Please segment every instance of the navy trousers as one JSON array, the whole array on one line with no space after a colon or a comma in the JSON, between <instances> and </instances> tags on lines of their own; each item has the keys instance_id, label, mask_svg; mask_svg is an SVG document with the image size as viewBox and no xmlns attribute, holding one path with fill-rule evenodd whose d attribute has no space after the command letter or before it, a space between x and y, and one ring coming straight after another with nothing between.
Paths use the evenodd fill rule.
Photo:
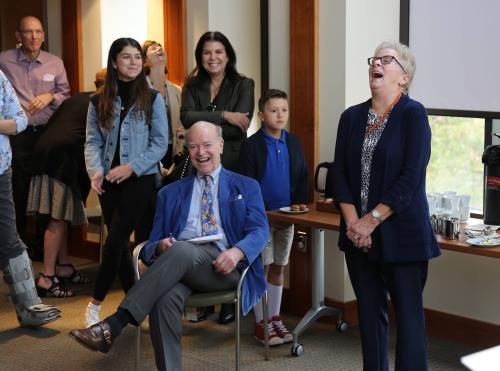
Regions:
<instances>
[{"instance_id":1,"label":"navy trousers","mask_svg":"<svg viewBox=\"0 0 500 371\"><path fill-rule=\"evenodd\" d=\"M357 299L359 326L362 340L363 362L363 371L389 371L388 356L388 292L395 312L397 327L397 337L395 367L395 371L424 371L428 370L427 361L427 340L426 336L422 294L426 281L429 261L396 263L386 263L370 259L361 250L347 249L345 255L349 274Z\"/></svg>"}]
</instances>

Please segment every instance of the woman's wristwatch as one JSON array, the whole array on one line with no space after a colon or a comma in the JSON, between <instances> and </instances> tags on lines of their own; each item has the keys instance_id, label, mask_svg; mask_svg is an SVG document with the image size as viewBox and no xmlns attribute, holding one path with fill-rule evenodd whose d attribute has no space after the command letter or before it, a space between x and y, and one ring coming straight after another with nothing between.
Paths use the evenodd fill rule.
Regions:
<instances>
[{"instance_id":1,"label":"woman's wristwatch","mask_svg":"<svg viewBox=\"0 0 500 371\"><path fill-rule=\"evenodd\" d=\"M382 217L381 213L376 209L373 209L371 212L371 216L376 219L379 223L379 224L383 224L381 223L385 220Z\"/></svg>"}]
</instances>

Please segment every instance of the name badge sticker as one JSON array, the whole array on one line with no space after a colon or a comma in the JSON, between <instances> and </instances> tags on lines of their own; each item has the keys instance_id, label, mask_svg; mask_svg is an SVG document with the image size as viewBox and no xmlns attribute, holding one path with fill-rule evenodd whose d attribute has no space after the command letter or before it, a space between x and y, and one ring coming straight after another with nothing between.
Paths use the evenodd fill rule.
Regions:
<instances>
[{"instance_id":1,"label":"name badge sticker","mask_svg":"<svg viewBox=\"0 0 500 371\"><path fill-rule=\"evenodd\" d=\"M48 81L46 82L54 81L55 77L55 75L47 73L43 75L42 78L43 81Z\"/></svg>"}]
</instances>

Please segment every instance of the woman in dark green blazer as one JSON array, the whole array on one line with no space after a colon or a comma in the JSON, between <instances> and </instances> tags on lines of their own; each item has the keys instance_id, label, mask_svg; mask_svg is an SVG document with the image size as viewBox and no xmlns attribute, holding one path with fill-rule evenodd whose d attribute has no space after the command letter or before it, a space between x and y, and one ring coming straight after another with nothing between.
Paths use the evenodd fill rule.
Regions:
<instances>
[{"instance_id":1,"label":"woman in dark green blazer","mask_svg":"<svg viewBox=\"0 0 500 371\"><path fill-rule=\"evenodd\" d=\"M229 170L239 172L238 159L241 142L247 137L246 133L251 121L254 109L254 81L238 73L236 69L236 54L228 39L221 33L216 31L203 34L199 40L195 50L196 67L189 75L182 92L181 115L181 121L184 127L188 128L198 121L207 121L221 126L223 131L224 147L221 159L224 167Z\"/></svg>"}]
</instances>

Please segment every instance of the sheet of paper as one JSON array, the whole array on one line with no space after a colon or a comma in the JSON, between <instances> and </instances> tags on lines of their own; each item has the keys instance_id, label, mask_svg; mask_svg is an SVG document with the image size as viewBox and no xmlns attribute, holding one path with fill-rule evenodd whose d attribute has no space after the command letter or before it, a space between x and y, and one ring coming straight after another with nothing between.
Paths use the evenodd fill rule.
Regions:
<instances>
[{"instance_id":1,"label":"sheet of paper","mask_svg":"<svg viewBox=\"0 0 500 371\"><path fill-rule=\"evenodd\" d=\"M468 355L461 358L461 363L473 371L495 371L499 369L500 359L500 345L495 347L491 348Z\"/></svg>"}]
</instances>

